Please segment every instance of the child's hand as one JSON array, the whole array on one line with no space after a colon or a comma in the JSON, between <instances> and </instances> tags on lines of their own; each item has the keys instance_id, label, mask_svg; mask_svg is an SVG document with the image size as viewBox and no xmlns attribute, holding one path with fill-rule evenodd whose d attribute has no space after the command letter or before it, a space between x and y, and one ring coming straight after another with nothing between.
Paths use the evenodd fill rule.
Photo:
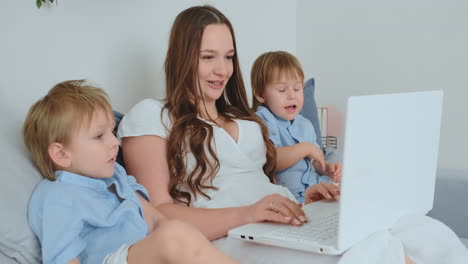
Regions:
<instances>
[{"instance_id":1,"label":"child's hand","mask_svg":"<svg viewBox=\"0 0 468 264\"><path fill-rule=\"evenodd\" d=\"M322 175L324 175L326 170L326 164L325 160L314 160L312 164L315 169L315 171Z\"/></svg>"},{"instance_id":2,"label":"child's hand","mask_svg":"<svg viewBox=\"0 0 468 264\"><path fill-rule=\"evenodd\" d=\"M329 176L332 180L333 181L339 183L341 182L342 172L342 164L340 163L327 163L326 166L325 175Z\"/></svg>"},{"instance_id":3,"label":"child's hand","mask_svg":"<svg viewBox=\"0 0 468 264\"><path fill-rule=\"evenodd\" d=\"M319 147L313 144L309 144L309 153L306 157L310 160L314 160L314 167L320 171L324 171L326 169L325 164L326 166L322 149Z\"/></svg>"},{"instance_id":4,"label":"child's hand","mask_svg":"<svg viewBox=\"0 0 468 264\"><path fill-rule=\"evenodd\" d=\"M324 158L322 149L314 144L308 143L308 153L307 158L309 158L311 160L323 160Z\"/></svg>"}]
</instances>

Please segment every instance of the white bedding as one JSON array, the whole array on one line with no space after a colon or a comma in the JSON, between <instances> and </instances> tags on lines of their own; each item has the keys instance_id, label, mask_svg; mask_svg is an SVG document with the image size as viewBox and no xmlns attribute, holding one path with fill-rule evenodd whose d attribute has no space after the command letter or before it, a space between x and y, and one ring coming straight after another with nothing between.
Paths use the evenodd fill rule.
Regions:
<instances>
[{"instance_id":1,"label":"white bedding","mask_svg":"<svg viewBox=\"0 0 468 264\"><path fill-rule=\"evenodd\" d=\"M18 262L11 258L7 256L0 251L0 263L3 264L18 264Z\"/></svg>"},{"instance_id":2,"label":"white bedding","mask_svg":"<svg viewBox=\"0 0 468 264\"><path fill-rule=\"evenodd\" d=\"M434 264L459 264L468 263L468 251L452 231L438 221L427 216L414 216L401 219L390 231L383 231L375 234L355 245L341 256L327 256L282 248L251 243L246 241L228 238L223 238L212 242L216 247L243 264L252 263L259 264L264 263L276 264L293 263L297 264L308 263L333 264L396 264L403 263L404 250L415 263Z\"/></svg>"}]
</instances>

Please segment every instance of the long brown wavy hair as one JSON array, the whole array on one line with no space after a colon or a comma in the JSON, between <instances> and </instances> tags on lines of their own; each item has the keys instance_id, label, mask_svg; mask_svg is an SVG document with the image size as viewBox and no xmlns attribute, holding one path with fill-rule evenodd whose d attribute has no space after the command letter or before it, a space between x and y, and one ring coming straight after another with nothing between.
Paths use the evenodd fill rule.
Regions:
<instances>
[{"instance_id":1,"label":"long brown wavy hair","mask_svg":"<svg viewBox=\"0 0 468 264\"><path fill-rule=\"evenodd\" d=\"M234 50L237 50L233 29L231 23L222 13L212 6L205 5L192 7L181 12L176 18L172 27L165 63L166 83L166 97L163 111L167 110L173 125L167 139L167 157L170 176L169 191L172 197L179 202L190 205L192 198L192 193L196 199L197 193L211 199L205 192L208 189L216 189L212 182L221 165L212 146L213 132L212 126L199 119L200 114L198 106L204 106L198 75L199 58L202 38L205 27L212 24L224 24L229 28L233 39ZM223 95L216 101L216 106L220 116L231 122L233 118L253 121L259 124L267 150L267 161L263 169L273 183L276 158L275 148L268 137L267 128L249 107L244 84L239 64L237 53L233 57L233 72L225 87ZM187 171L186 157L189 153L193 153L196 163L193 171ZM189 191L180 190L185 183L189 186Z\"/></svg>"}]
</instances>

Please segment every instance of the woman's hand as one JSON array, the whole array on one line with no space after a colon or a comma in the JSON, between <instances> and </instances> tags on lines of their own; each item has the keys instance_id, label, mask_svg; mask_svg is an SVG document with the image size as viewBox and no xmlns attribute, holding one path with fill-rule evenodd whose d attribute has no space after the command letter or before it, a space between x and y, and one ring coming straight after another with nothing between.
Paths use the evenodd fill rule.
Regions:
<instances>
[{"instance_id":1,"label":"woman's hand","mask_svg":"<svg viewBox=\"0 0 468 264\"><path fill-rule=\"evenodd\" d=\"M254 204L248 206L248 216L250 216L249 222L257 222L270 221L274 222L290 224L295 225L301 225L302 223L307 221L307 217L298 204L293 201L278 194L272 194L267 196L266 196Z\"/></svg>"},{"instance_id":2,"label":"woman's hand","mask_svg":"<svg viewBox=\"0 0 468 264\"><path fill-rule=\"evenodd\" d=\"M315 184L307 188L305 192L305 204L306 204L324 199L330 200L331 199L336 199L339 197L340 193L340 189L339 185L331 183L318 183L320 184Z\"/></svg>"}]
</instances>

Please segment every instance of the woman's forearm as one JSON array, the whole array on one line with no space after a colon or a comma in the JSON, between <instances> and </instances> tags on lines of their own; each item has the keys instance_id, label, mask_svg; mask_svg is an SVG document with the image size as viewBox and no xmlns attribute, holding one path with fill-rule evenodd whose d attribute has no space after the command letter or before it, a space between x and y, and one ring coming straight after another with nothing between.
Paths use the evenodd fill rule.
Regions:
<instances>
[{"instance_id":1,"label":"woman's forearm","mask_svg":"<svg viewBox=\"0 0 468 264\"><path fill-rule=\"evenodd\" d=\"M183 205L180 205L169 203L157 205L157 209L165 215L169 219L175 219L184 221L192 225L202 232L209 240L214 240L226 236L228 231L233 228L252 222L248 217L247 207L234 207L218 209L212 209L188 207Z\"/></svg>"}]
</instances>

